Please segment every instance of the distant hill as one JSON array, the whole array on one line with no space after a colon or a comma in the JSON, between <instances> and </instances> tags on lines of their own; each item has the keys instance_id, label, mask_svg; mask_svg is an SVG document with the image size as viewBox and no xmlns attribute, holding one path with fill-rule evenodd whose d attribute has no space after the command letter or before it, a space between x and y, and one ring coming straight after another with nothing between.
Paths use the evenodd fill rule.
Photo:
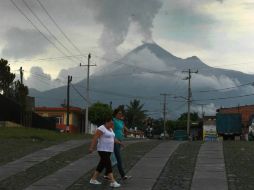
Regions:
<instances>
[{"instance_id":1,"label":"distant hill","mask_svg":"<svg viewBox=\"0 0 254 190\"><path fill-rule=\"evenodd\" d=\"M183 79L187 77L187 73L181 72L190 69L193 71L199 70L197 74L192 74L191 82L193 103L192 110L201 112L201 104L204 104L203 107L206 114L213 114L216 108L228 106L235 106L245 104L253 104L253 96L247 96L243 98L232 99L227 97L237 96L254 93L253 86L244 84L254 81L253 75L249 75L241 72L223 69L213 68L202 62L196 55L185 59L179 58L173 55L154 43L145 43L131 51L119 60L107 65L98 72L94 74L90 77L90 86L91 90L90 95L92 102L99 101L107 103L113 102L113 107L122 104L126 105L135 98L141 100L148 112L153 117L161 117L162 109L162 98L161 93L166 93L173 94L167 98L168 118L175 118L181 113L187 110L186 100L182 98L173 98L176 96L187 97L188 81ZM36 97L36 105L44 106L58 106L63 103L66 96L66 86L42 92L31 90L29 94ZM71 101L73 105L84 107L85 102L73 88L71 91ZM76 89L84 95L86 81L81 81L74 85ZM235 86L240 86L237 88L230 88ZM220 91L214 89L225 89ZM218 97L225 98L217 100Z\"/></svg>"}]
</instances>

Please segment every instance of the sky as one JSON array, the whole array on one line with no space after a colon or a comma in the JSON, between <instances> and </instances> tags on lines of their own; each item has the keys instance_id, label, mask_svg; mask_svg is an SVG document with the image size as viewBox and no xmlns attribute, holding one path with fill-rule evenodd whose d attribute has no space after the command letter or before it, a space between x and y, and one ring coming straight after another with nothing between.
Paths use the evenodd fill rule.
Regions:
<instances>
[{"instance_id":1,"label":"sky","mask_svg":"<svg viewBox=\"0 0 254 190\"><path fill-rule=\"evenodd\" d=\"M29 87L36 87L40 86L40 90L44 90L58 86L65 81L64 77L71 70L76 70L76 76L73 76L73 80L78 81L86 77L86 67L77 67L81 64L87 64L87 56L91 52L91 64L97 64L91 68L91 73L99 72L102 67L120 58L127 53L144 42L155 42L172 54L181 58L187 58L195 55L208 65L214 67L236 70L250 74L254 74L254 0L150 0L23 0L0 0L0 57L9 61L12 71L18 75L20 66L24 71L25 81Z\"/></svg>"}]
</instances>

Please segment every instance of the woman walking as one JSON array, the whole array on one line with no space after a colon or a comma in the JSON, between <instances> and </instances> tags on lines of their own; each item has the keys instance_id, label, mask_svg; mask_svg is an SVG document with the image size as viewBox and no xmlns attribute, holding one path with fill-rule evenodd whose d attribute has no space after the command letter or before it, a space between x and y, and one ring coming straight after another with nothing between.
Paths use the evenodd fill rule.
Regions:
<instances>
[{"instance_id":1,"label":"woman walking","mask_svg":"<svg viewBox=\"0 0 254 190\"><path fill-rule=\"evenodd\" d=\"M119 108L118 108L114 110L113 115L113 122L114 126L115 140L116 138L118 142L122 142L122 141L124 138L124 131L129 131L127 127L125 125L123 119L124 121L124 116L122 110ZM124 180L131 178L131 176L127 176L123 168L121 154L120 149L121 151L121 146L119 143L115 143L114 148L114 152L117 162L117 164L118 170L121 176L121 179ZM107 178L105 175L104 178Z\"/></svg>"},{"instance_id":2,"label":"woman walking","mask_svg":"<svg viewBox=\"0 0 254 190\"><path fill-rule=\"evenodd\" d=\"M96 131L89 149L89 152L92 153L97 142L97 150L100 157L100 160L94 173L90 181L91 185L92 184L98 185L102 183L98 181L97 178L103 170L105 167L106 171L106 175L110 181L110 187L118 187L122 186L118 183L117 183L113 175L112 171L112 167L110 157L111 154L114 150L114 143L121 145L121 142L115 139L115 135L113 129L113 122L111 117L109 117L105 119L105 124L100 126Z\"/></svg>"}]
</instances>

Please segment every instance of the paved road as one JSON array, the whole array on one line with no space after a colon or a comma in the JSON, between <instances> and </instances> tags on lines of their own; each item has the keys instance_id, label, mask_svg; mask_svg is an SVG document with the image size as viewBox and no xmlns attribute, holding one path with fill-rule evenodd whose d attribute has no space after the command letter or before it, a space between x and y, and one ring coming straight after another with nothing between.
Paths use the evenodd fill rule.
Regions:
<instances>
[{"instance_id":1,"label":"paved road","mask_svg":"<svg viewBox=\"0 0 254 190\"><path fill-rule=\"evenodd\" d=\"M223 153L223 146L222 142L207 142L202 145L198 155L196 166L192 182L191 190L204 190L202 189L211 190L227 190L228 188L226 177ZM130 169L127 175L132 175L133 178L124 182L121 181L122 185L121 190L151 190L156 182L168 160L172 154L182 142L170 141L164 141L148 153L142 157L132 169ZM94 153L87 155L50 175L43 178L26 188L26 190L62 190L66 189L81 177L95 167L100 159L95 151ZM4 179L28 168L62 152L82 145L91 141L89 140L83 140L81 141L70 141L35 152L20 159L9 163L0 167L0 180ZM127 145L138 141L126 141Z\"/></svg>"},{"instance_id":2,"label":"paved road","mask_svg":"<svg viewBox=\"0 0 254 190\"><path fill-rule=\"evenodd\" d=\"M14 175L19 172L23 171L29 168L54 156L60 153L68 150L82 145L90 142L90 140L72 140L56 145L43 149L40 150L25 156L19 159L12 162L10 162L0 167L0 181L9 177L12 175Z\"/></svg>"},{"instance_id":3,"label":"paved road","mask_svg":"<svg viewBox=\"0 0 254 190\"><path fill-rule=\"evenodd\" d=\"M77 180L92 169L97 165L99 161L99 157L96 151L95 153L89 154L78 160L73 162L67 166L57 171L51 175L45 177L26 188L26 190L63 190L67 188L71 185ZM125 144L127 146L133 143L140 142L140 140L138 141L126 141Z\"/></svg>"},{"instance_id":4,"label":"paved road","mask_svg":"<svg viewBox=\"0 0 254 190\"><path fill-rule=\"evenodd\" d=\"M122 184L121 190L151 190L156 182L156 181L167 162L170 157L172 154L177 148L180 143L181 142L171 141L167 141L160 144L138 161L138 163L129 171L127 175L129 175L133 176L133 178L127 181Z\"/></svg>"}]
</instances>

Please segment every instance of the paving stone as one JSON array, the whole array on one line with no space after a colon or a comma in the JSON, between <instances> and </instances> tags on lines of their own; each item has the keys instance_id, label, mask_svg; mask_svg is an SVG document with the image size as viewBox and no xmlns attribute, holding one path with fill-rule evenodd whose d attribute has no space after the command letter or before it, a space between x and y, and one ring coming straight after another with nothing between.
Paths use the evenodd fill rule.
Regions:
<instances>
[{"instance_id":1,"label":"paving stone","mask_svg":"<svg viewBox=\"0 0 254 190\"><path fill-rule=\"evenodd\" d=\"M221 142L206 142L201 146L200 151L197 160L196 167L192 182L191 189L192 190L204 190L202 189L211 190L227 190L228 188L226 175L225 168L223 152L223 146Z\"/></svg>"},{"instance_id":2,"label":"paving stone","mask_svg":"<svg viewBox=\"0 0 254 190\"><path fill-rule=\"evenodd\" d=\"M86 143L90 142L90 140L72 140L56 145L37 151L12 162L10 162L0 167L0 181L9 177L19 172L24 171L29 168L54 156L62 152L82 145Z\"/></svg>"}]
</instances>

